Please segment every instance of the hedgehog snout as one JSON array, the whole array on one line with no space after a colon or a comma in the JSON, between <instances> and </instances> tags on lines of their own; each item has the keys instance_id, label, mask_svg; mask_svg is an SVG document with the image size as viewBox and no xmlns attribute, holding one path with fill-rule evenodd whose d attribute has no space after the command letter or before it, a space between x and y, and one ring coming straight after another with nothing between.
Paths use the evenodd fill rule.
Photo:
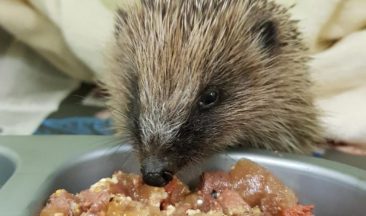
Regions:
<instances>
[{"instance_id":1,"label":"hedgehog snout","mask_svg":"<svg viewBox=\"0 0 366 216\"><path fill-rule=\"evenodd\" d=\"M172 171L168 169L167 164L162 160L157 157L153 156L151 156L142 160L141 167L141 171L143 178L144 183L149 185L152 186L158 187L162 187L169 183L171 181L173 177L173 173Z\"/></svg>"}]
</instances>

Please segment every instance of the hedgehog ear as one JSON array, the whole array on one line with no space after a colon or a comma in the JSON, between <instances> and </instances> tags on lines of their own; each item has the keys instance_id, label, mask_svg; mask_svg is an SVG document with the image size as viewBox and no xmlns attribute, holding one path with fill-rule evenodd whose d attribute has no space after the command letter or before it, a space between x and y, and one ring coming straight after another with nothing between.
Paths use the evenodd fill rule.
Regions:
<instances>
[{"instance_id":1,"label":"hedgehog ear","mask_svg":"<svg viewBox=\"0 0 366 216\"><path fill-rule=\"evenodd\" d=\"M260 38L261 46L264 50L268 50L272 52L274 50L277 48L279 43L278 38L278 30L275 22L269 20L260 24L257 28L257 32L261 33L260 34Z\"/></svg>"},{"instance_id":2,"label":"hedgehog ear","mask_svg":"<svg viewBox=\"0 0 366 216\"><path fill-rule=\"evenodd\" d=\"M117 39L123 27L127 22L126 23L127 19L127 15L128 16L126 12L124 10L120 9L118 9L117 12L115 24L114 31L114 35L116 39Z\"/></svg>"}]
</instances>

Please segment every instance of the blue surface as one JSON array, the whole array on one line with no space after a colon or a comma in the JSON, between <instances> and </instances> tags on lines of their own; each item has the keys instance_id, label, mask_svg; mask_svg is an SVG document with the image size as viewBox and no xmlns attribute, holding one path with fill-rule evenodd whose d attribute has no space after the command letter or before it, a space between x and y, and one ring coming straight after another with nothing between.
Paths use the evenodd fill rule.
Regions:
<instances>
[{"instance_id":1,"label":"blue surface","mask_svg":"<svg viewBox=\"0 0 366 216\"><path fill-rule=\"evenodd\" d=\"M63 134L78 135L110 135L114 132L111 129L112 124L110 119L102 119L91 117L70 117L72 118L54 119L48 119L44 120L40 126L34 134L35 135Z\"/></svg>"}]
</instances>

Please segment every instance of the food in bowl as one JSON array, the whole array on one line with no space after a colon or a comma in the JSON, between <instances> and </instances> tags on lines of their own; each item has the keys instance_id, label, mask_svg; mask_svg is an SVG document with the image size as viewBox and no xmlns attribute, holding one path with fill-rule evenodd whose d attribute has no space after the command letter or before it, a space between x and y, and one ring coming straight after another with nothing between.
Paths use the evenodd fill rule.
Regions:
<instances>
[{"instance_id":1,"label":"food in bowl","mask_svg":"<svg viewBox=\"0 0 366 216\"><path fill-rule=\"evenodd\" d=\"M152 187L143 183L141 176L120 171L115 172L111 178L103 178L89 188L77 194L72 194L63 189L59 189L52 194L44 208L40 211L40 216L127 216L143 215L160 216L223 216L227 215L236 216L311 216L314 206L299 204L295 193L266 169L249 160L244 159L238 161L229 172L220 171L203 173L198 188L192 191L181 181L176 177L164 187Z\"/></svg>"}]
</instances>

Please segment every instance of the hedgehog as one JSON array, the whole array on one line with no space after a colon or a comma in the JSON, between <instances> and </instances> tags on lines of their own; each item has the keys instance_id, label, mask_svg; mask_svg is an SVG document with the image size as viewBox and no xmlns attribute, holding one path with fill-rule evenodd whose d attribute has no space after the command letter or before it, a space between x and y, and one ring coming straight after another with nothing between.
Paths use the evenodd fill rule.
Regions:
<instances>
[{"instance_id":1,"label":"hedgehog","mask_svg":"<svg viewBox=\"0 0 366 216\"><path fill-rule=\"evenodd\" d=\"M309 58L297 26L297 21L291 19L288 9L268 0L138 0L136 4L126 9L118 9L116 13L115 31L107 52L108 62L108 69L102 83L108 94L108 103L117 133L131 144L140 161L143 180L148 185L161 187L167 184L178 171L187 166L200 162L213 154L234 146L265 149L286 152L307 152L323 139L318 119L318 111L315 105L311 91L312 83L307 65Z\"/></svg>"}]
</instances>

